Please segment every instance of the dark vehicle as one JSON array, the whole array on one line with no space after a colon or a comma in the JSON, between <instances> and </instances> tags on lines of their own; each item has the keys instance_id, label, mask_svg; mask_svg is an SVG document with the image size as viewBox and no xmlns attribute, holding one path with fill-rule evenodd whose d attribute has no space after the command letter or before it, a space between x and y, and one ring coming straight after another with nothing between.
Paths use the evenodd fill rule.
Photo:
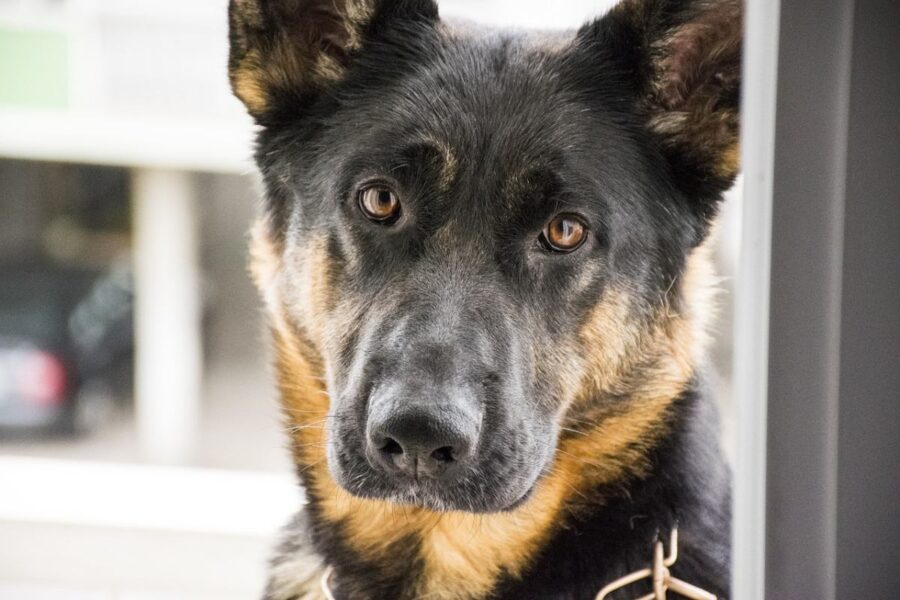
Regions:
<instances>
[{"instance_id":1,"label":"dark vehicle","mask_svg":"<svg viewBox=\"0 0 900 600\"><path fill-rule=\"evenodd\" d=\"M89 430L108 412L114 402L130 398L133 378L133 293L131 272L126 262L103 271L39 264L0 268L0 435L26 431L77 432Z\"/></svg>"}]
</instances>

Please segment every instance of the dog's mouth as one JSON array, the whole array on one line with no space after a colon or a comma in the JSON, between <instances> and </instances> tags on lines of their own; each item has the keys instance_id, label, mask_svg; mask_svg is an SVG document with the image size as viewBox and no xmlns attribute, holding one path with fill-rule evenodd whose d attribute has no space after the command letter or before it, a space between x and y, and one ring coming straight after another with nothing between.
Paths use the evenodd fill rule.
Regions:
<instances>
[{"instance_id":1,"label":"dog's mouth","mask_svg":"<svg viewBox=\"0 0 900 600\"><path fill-rule=\"evenodd\" d=\"M359 497L383 500L399 506L407 506L427 509L436 512L466 512L480 514L510 512L524 505L533 495L539 481L535 481L521 493L511 499L505 498L499 499L475 490L467 491L448 488L439 483L426 481L412 482L395 487L386 494L378 494L379 482L368 482L362 480L357 490L347 490Z\"/></svg>"}]
</instances>

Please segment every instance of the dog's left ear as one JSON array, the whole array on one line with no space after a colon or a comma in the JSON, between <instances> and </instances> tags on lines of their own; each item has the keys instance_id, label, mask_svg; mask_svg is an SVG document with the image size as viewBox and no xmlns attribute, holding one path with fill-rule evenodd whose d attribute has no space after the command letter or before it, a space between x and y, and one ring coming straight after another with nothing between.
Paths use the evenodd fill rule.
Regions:
<instances>
[{"instance_id":1,"label":"dog's left ear","mask_svg":"<svg viewBox=\"0 0 900 600\"><path fill-rule=\"evenodd\" d=\"M607 15L584 27L578 34L577 43L580 52L593 53L593 59L612 66L618 76L629 80L648 128L670 165L678 186L695 201L705 217L712 217L722 193L732 185L740 166L739 133L742 30L742 9L740 0L624 0Z\"/></svg>"}]
</instances>

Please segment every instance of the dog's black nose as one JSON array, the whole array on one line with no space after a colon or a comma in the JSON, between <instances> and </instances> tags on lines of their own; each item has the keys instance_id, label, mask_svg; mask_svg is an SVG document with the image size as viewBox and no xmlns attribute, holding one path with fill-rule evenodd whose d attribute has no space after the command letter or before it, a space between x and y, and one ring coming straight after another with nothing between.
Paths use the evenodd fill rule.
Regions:
<instances>
[{"instance_id":1,"label":"dog's black nose","mask_svg":"<svg viewBox=\"0 0 900 600\"><path fill-rule=\"evenodd\" d=\"M368 426L368 443L367 453L373 465L395 475L407 476L417 479L425 477L436 479L450 478L470 461L477 446L480 422L458 406L427 405L419 403L410 405L400 402L386 402L377 407L370 415Z\"/></svg>"}]
</instances>

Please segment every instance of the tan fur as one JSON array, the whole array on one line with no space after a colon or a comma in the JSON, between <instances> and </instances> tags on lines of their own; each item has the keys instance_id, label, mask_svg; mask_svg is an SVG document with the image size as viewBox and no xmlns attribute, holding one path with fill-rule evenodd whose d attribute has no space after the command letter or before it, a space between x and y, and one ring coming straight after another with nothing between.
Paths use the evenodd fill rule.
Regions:
<instances>
[{"instance_id":1,"label":"tan fur","mask_svg":"<svg viewBox=\"0 0 900 600\"><path fill-rule=\"evenodd\" d=\"M739 139L735 138L727 149L723 151L720 159L716 164L716 172L718 176L724 179L734 179L740 171L741 165L741 156Z\"/></svg>"},{"instance_id":2,"label":"tan fur","mask_svg":"<svg viewBox=\"0 0 900 600\"><path fill-rule=\"evenodd\" d=\"M442 191L447 191L455 180L457 176L459 168L459 163L456 154L450 145L445 141L435 138L428 138L427 141L435 146L441 154L442 159L439 184Z\"/></svg>"},{"instance_id":3,"label":"tan fur","mask_svg":"<svg viewBox=\"0 0 900 600\"><path fill-rule=\"evenodd\" d=\"M328 268L323 242L315 239L304 247L302 264L292 269L292 299L284 298L283 264L260 226L254 238L254 276L266 300L275 338L278 383L298 465L308 471L311 495L320 499L322 515L344 531L347 543L367 559L391 569L390 548L410 536L420 541L424 573L416 592L433 599L480 598L489 592L503 571L515 576L527 568L540 548L565 519L565 512L578 509L588 490L600 484L641 476L646 469L646 453L666 430L666 409L688 383L696 355L705 345L704 316L709 314L711 272L707 248L695 250L682 281L674 282L669 294L680 297L680 314L667 301L661 312L636 323L633 302L625 289L617 288L605 293L580 336L579 345L588 351L572 358L570 369L582 375L570 393L583 401L592 393L619 395L618 409L605 408L592 415L593 426L578 425L580 434L561 437L551 473L540 481L531 499L510 513L479 515L457 512L444 513L351 496L332 481L325 460L325 426L330 410L320 349L336 333L324 324L327 307ZM287 316L288 303L303 322L294 325Z\"/></svg>"},{"instance_id":4,"label":"tan fur","mask_svg":"<svg viewBox=\"0 0 900 600\"><path fill-rule=\"evenodd\" d=\"M250 59L235 71L231 75L233 90L235 94L247 107L250 114L260 114L264 113L269 102L268 94L259 76L258 69L253 65L257 62Z\"/></svg>"},{"instance_id":5,"label":"tan fur","mask_svg":"<svg viewBox=\"0 0 900 600\"><path fill-rule=\"evenodd\" d=\"M250 273L254 283L261 294L267 314L271 315L277 312L279 300L277 293L281 271L281 257L282 247L274 241L270 233L272 227L266 219L259 219L253 226L250 232Z\"/></svg>"}]
</instances>

